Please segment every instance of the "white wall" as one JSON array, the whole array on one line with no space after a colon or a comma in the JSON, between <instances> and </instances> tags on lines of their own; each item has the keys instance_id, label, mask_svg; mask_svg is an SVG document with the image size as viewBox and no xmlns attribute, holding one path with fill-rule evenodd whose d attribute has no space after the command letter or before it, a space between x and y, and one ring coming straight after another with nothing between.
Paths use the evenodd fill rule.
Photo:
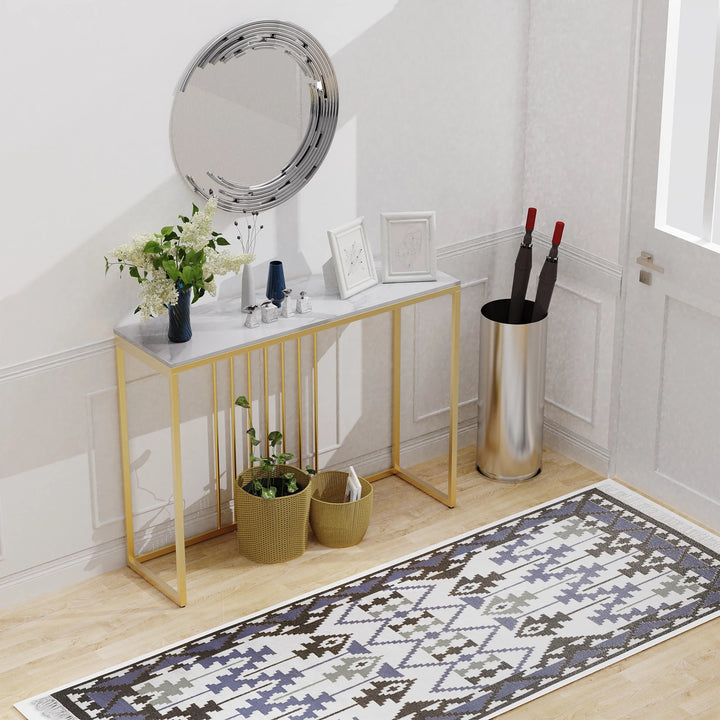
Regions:
<instances>
[{"instance_id":1,"label":"white wall","mask_svg":"<svg viewBox=\"0 0 720 720\"><path fill-rule=\"evenodd\" d=\"M6 270L0 292L0 599L4 605L122 564L124 555L112 329L137 303L137 284L114 274L104 278L104 253L139 232L155 231L189 209L193 196L175 171L169 147L168 126L174 86L189 60L206 42L228 27L261 17L286 19L304 26L329 50L338 75L341 108L336 138L324 165L302 193L267 217L257 265L260 285L264 262L276 256L285 260L287 273L319 270L329 253L325 230L364 214L371 243L379 254L379 212L436 209L441 265L462 276L473 311L465 316L463 382L466 441L471 443L476 379L476 318L487 273L472 250L473 240L517 226L521 214L528 2L409 0L364 2L261 0L248 8L233 1L128 3L116 6L79 0L58 4L49 0L3 3L0 15L3 88L9 99L2 115L3 197L7 198L1 241ZM160 486L168 465L163 383L131 363L132 460L134 481L143 511L135 521L140 532L167 517L168 488ZM201 519L208 481L206 395L209 380L199 375L183 390L184 433L199 444L187 476L192 509ZM362 417L338 424L338 436L327 438L324 460L367 454L365 426L373 421L373 407L366 397ZM421 392L421 409L407 435L432 439L444 433L443 398ZM432 361L421 368L421 378L437 371ZM344 372L354 376L368 371L350 364ZM233 219L226 216L215 224L222 231ZM367 330L389 340L382 327Z\"/></svg>"},{"instance_id":2,"label":"white wall","mask_svg":"<svg viewBox=\"0 0 720 720\"><path fill-rule=\"evenodd\" d=\"M566 222L560 253L559 277L548 322L548 366L546 388L546 442L602 473L607 473L611 452L610 430L613 402L615 329L619 307L627 221L628 156L631 128L635 1L615 0L599 3L592 0L530 0L529 60L524 204L538 206L538 235L545 240L538 255L545 255L556 219Z\"/></svg>"},{"instance_id":3,"label":"white wall","mask_svg":"<svg viewBox=\"0 0 720 720\"><path fill-rule=\"evenodd\" d=\"M477 394L479 309L486 299L507 295L526 206L539 207L535 263L541 265L555 218L567 221L559 280L549 329L547 441L593 467L607 466L612 336L619 287L631 26L627 2L516 0L310 0L259 0L248 7L229 0L107 4L84 0L4 2L0 10L2 82L8 99L1 116L4 216L1 245L5 269L0 297L0 606L123 564L124 548L112 329L137 303L137 285L114 274L104 278L104 254L136 233L157 230L188 209L194 197L174 170L167 131L174 86L189 60L202 45L228 27L265 16L300 23L320 40L333 59L341 93L338 131L325 163L299 195L266 216L257 265L258 287L269 259L283 258L288 275L318 270L329 255L325 231L363 214L373 249L379 254L380 211L437 210L439 267L463 281L460 421L462 446L474 443ZM380 346L390 338L382 318L325 341L328 383L338 388L337 407L321 430L322 463L383 463L390 439L379 420L389 409L369 357L350 362L340 348L357 346L360 333ZM135 521L139 533L156 543L168 517L169 446L164 382L134 362L129 364L133 479L141 511ZM436 329L440 310L432 307L410 318L405 373L414 380L402 411L408 461L443 452L447 430L447 399L442 393L446 344ZM198 370L182 390L183 435L191 450L186 474L190 524L202 524L213 470L209 457L208 377ZM218 216L217 229L228 228L233 218ZM346 390L361 378L359 393Z\"/></svg>"}]
</instances>

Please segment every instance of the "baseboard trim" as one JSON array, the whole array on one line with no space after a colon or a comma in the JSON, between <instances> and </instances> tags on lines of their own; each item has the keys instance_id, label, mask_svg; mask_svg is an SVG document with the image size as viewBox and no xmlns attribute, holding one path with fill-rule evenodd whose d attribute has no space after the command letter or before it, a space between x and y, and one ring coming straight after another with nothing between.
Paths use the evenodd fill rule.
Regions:
<instances>
[{"instance_id":1,"label":"baseboard trim","mask_svg":"<svg viewBox=\"0 0 720 720\"><path fill-rule=\"evenodd\" d=\"M124 537L100 544L79 552L14 573L0 579L0 608L4 608L78 583L88 579L122 567L126 564L126 543Z\"/></svg>"},{"instance_id":2,"label":"baseboard trim","mask_svg":"<svg viewBox=\"0 0 720 720\"><path fill-rule=\"evenodd\" d=\"M715 533L720 533L720 501L705 494L671 477L656 471L649 482L630 480L621 477L617 478L629 487L670 508L674 511L689 518L694 522L701 524L710 529Z\"/></svg>"},{"instance_id":3,"label":"baseboard trim","mask_svg":"<svg viewBox=\"0 0 720 720\"><path fill-rule=\"evenodd\" d=\"M544 443L549 447L599 474L606 476L609 471L610 457L609 450L546 418L544 422Z\"/></svg>"},{"instance_id":4,"label":"baseboard trim","mask_svg":"<svg viewBox=\"0 0 720 720\"><path fill-rule=\"evenodd\" d=\"M0 608L4 608L83 581L95 576L124 567L126 563L126 538L121 537L52 561L0 578ZM609 451L546 419L544 426L545 441L548 446L600 474L606 475L609 462ZM406 467L446 454L449 435L448 429L441 429L401 443L401 456ZM326 469L344 469L352 464L362 476L391 466L391 450L389 446L328 467ZM477 423L475 417L458 424L458 448L476 445ZM153 544L165 539L171 529L171 523L163 523L136 539L141 542L152 536ZM185 521L189 530L201 530L209 514L203 510Z\"/></svg>"}]
</instances>

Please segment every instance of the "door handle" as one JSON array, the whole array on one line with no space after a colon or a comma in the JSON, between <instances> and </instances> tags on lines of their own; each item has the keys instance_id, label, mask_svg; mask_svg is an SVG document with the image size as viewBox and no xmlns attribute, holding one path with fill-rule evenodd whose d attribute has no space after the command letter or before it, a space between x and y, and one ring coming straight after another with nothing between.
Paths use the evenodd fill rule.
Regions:
<instances>
[{"instance_id":1,"label":"door handle","mask_svg":"<svg viewBox=\"0 0 720 720\"><path fill-rule=\"evenodd\" d=\"M653 255L645 251L641 251L640 257L636 258L636 263L650 270L661 273L664 273L664 268L653 263Z\"/></svg>"}]
</instances>

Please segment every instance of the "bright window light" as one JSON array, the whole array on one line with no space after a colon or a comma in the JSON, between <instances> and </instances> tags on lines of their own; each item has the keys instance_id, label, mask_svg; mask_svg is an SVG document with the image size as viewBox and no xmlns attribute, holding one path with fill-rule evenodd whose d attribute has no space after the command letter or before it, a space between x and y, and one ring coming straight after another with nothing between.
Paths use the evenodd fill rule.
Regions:
<instances>
[{"instance_id":1,"label":"bright window light","mask_svg":"<svg viewBox=\"0 0 720 720\"><path fill-rule=\"evenodd\" d=\"M669 8L663 96L656 212L656 228L693 242L720 243L720 222L714 221L716 203L718 158L718 121L720 117L720 73L717 69L718 22L720 9L719 0L670 0Z\"/></svg>"}]
</instances>

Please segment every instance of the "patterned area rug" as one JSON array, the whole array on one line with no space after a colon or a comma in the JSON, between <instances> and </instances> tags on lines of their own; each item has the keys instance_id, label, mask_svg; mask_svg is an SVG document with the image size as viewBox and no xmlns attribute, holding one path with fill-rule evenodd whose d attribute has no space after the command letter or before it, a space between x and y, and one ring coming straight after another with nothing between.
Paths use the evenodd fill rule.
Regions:
<instances>
[{"instance_id":1,"label":"patterned area rug","mask_svg":"<svg viewBox=\"0 0 720 720\"><path fill-rule=\"evenodd\" d=\"M609 480L603 482L343 582L200 635L185 642L19 704L18 709L30 720L139 719L228 720L232 718L442 720L492 717L710 619L720 615L720 539Z\"/></svg>"}]
</instances>

